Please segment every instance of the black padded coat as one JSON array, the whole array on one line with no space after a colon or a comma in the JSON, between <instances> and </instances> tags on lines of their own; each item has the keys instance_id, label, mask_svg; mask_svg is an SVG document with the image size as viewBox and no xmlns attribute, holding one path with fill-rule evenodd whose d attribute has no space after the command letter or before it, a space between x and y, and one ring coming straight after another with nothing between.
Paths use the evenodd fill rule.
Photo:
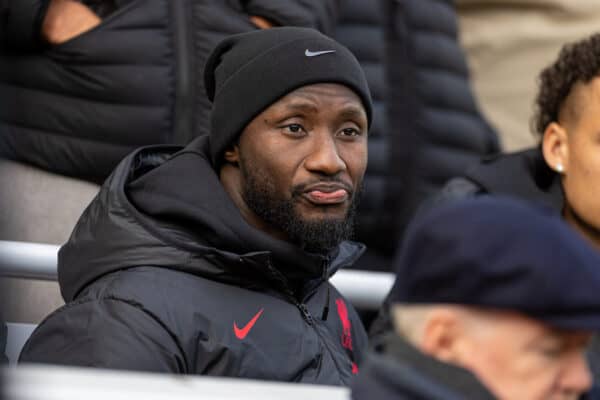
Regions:
<instances>
[{"instance_id":1,"label":"black padded coat","mask_svg":"<svg viewBox=\"0 0 600 400\"><path fill-rule=\"evenodd\" d=\"M251 15L263 16L278 25L312 27L327 33L332 29L336 13L336 0L144 0L83 0L102 16L100 25L60 45L44 45L40 39L40 26L49 0L0 0L0 157L22 161L56 173L98 182L102 182L124 156L139 146L164 143L185 145L196 137L208 132L208 114L211 106L206 97L202 76L204 65L209 53L218 42L229 35L256 29L249 19Z\"/></svg>"},{"instance_id":2,"label":"black padded coat","mask_svg":"<svg viewBox=\"0 0 600 400\"><path fill-rule=\"evenodd\" d=\"M181 151L176 147L156 146L139 150L124 159L83 214L69 240L59 253L59 284L67 304L49 316L40 324L24 347L20 361L190 374L199 374L335 385L346 385L358 371L367 342L364 329L352 306L327 280L337 269L350 265L361 255L364 246L353 242L344 242L327 256L307 253L292 244L275 239L248 225L221 185L207 158L206 137L201 137Z\"/></svg>"}]
</instances>

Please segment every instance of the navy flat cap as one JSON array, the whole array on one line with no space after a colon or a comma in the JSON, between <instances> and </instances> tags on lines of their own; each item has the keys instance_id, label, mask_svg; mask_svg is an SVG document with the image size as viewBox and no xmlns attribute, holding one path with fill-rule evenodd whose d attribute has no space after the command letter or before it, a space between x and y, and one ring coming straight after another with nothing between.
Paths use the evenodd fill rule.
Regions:
<instances>
[{"instance_id":1,"label":"navy flat cap","mask_svg":"<svg viewBox=\"0 0 600 400\"><path fill-rule=\"evenodd\" d=\"M600 254L557 215L548 209L542 209L510 199L482 196L477 198L455 202L433 209L413 223L409 228L399 255L395 262L397 278L388 298L392 303L449 304L461 304L512 310L520 312L559 328L590 330L600 329Z\"/></svg>"}]
</instances>

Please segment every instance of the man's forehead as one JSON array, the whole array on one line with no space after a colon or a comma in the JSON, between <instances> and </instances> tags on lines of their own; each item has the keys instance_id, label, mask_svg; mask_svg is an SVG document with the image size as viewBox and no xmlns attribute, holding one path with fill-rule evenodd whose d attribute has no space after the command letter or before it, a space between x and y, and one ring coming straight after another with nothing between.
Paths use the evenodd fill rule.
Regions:
<instances>
[{"instance_id":1,"label":"man's forehead","mask_svg":"<svg viewBox=\"0 0 600 400\"><path fill-rule=\"evenodd\" d=\"M319 112L319 105L324 102L335 102L337 107L349 113L354 113L361 114L366 117L366 111L360 99L356 93L349 88L343 85L331 83L324 83L304 86L294 90L273 104L280 107L290 109L295 109L300 111L315 112Z\"/></svg>"},{"instance_id":2,"label":"man's forehead","mask_svg":"<svg viewBox=\"0 0 600 400\"><path fill-rule=\"evenodd\" d=\"M600 104L600 76L599 76L586 83L582 82L578 82L573 85L570 92L561 105L558 116L560 124L575 124L584 113L589 110L596 110Z\"/></svg>"},{"instance_id":3,"label":"man's forehead","mask_svg":"<svg viewBox=\"0 0 600 400\"><path fill-rule=\"evenodd\" d=\"M497 334L498 337L505 337L509 340L514 339L519 339L526 343L537 343L543 340L550 341L579 339L585 341L590 333L584 330L573 330L555 327L546 322L518 311L502 309L475 307L467 308L471 318L475 318L478 328L482 328L489 332Z\"/></svg>"}]
</instances>

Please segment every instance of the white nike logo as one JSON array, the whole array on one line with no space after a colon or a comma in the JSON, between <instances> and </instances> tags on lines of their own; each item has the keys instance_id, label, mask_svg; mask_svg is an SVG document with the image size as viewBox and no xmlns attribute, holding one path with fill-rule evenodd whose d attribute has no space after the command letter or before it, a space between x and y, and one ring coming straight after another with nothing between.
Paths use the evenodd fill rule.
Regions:
<instances>
[{"instance_id":1,"label":"white nike logo","mask_svg":"<svg viewBox=\"0 0 600 400\"><path fill-rule=\"evenodd\" d=\"M313 57L318 56L324 54L330 53L334 53L336 51L334 50L315 51L314 52L309 50L310 49L306 49L305 52L305 56L309 57Z\"/></svg>"}]
</instances>

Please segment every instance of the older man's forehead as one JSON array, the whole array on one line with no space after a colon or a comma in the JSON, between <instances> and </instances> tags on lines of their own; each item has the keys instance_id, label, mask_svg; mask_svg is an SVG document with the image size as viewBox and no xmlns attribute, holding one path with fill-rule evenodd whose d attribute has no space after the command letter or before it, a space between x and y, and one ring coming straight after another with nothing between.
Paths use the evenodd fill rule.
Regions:
<instances>
[{"instance_id":1,"label":"older man's forehead","mask_svg":"<svg viewBox=\"0 0 600 400\"><path fill-rule=\"evenodd\" d=\"M489 309L482 307L465 307L464 310L479 323L475 326L497 333L501 336L506 336L507 339L521 338L525 345L533 345L538 344L542 341L551 342L560 342L565 344L575 342L574 344L586 344L589 340L592 332L583 330L572 330L553 326L550 324L518 311L494 308Z\"/></svg>"}]
</instances>

